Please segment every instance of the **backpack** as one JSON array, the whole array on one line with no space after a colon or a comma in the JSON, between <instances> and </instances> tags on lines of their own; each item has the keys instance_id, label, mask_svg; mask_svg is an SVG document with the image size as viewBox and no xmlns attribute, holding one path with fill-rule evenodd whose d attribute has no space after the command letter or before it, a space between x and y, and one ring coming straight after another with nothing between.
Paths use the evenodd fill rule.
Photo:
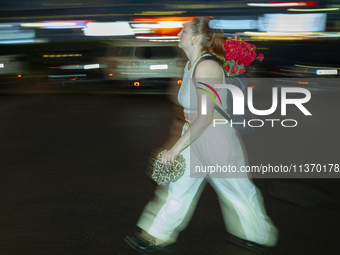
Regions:
<instances>
[{"instance_id":1,"label":"backpack","mask_svg":"<svg viewBox=\"0 0 340 255\"><path fill-rule=\"evenodd\" d=\"M252 114L249 110L246 103L248 96L247 90L248 86L247 87L247 82L236 77L229 77L227 75L224 77L228 77L230 82L233 85L239 88L243 92L244 98L245 108L244 115L233 115L233 101L232 94L228 92L227 101L227 109L230 110L228 114L222 110L219 106L215 104L215 108L229 123L233 123L233 127L237 130L240 135L249 135L255 132L254 127L248 126L248 121L252 119ZM195 69L200 62L204 60L212 60L218 62L214 57L210 55L211 56L204 56L196 63ZM195 71L194 69L193 76L194 78ZM246 77L241 75L238 77Z\"/></svg>"}]
</instances>

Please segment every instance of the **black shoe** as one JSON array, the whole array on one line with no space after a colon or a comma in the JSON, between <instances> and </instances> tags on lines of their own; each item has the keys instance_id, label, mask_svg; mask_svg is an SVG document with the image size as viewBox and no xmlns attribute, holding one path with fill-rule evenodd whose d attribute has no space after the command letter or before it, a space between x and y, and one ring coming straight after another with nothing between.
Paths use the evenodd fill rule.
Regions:
<instances>
[{"instance_id":1,"label":"black shoe","mask_svg":"<svg viewBox=\"0 0 340 255\"><path fill-rule=\"evenodd\" d=\"M263 253L267 251L270 247L268 246L262 245L254 242L239 238L233 235L229 234L227 239L232 242L246 248L258 253Z\"/></svg>"},{"instance_id":2,"label":"black shoe","mask_svg":"<svg viewBox=\"0 0 340 255\"><path fill-rule=\"evenodd\" d=\"M124 239L129 245L131 247L140 253L146 255L154 253L169 253L171 252L171 248L168 246L163 247L155 245L155 243L150 240L151 241L146 241L135 235L133 236L126 236Z\"/></svg>"}]
</instances>

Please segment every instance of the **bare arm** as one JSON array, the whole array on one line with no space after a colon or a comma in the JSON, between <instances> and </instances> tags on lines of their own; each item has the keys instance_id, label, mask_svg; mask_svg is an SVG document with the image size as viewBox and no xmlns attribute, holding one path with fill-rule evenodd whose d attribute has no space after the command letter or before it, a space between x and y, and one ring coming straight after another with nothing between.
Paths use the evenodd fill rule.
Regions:
<instances>
[{"instance_id":1,"label":"bare arm","mask_svg":"<svg viewBox=\"0 0 340 255\"><path fill-rule=\"evenodd\" d=\"M196 83L198 82L202 82L211 86L214 87L214 84L221 83L222 79L222 74L220 66L213 61L207 60L201 62L196 68L195 77L197 98L197 106L198 116L191 124L189 129L180 137L172 148L163 156L162 163L164 164L168 164L172 163L175 157L184 149L197 139L205 130L209 126L213 119L214 109L214 100L207 94L207 114L202 116L201 107L201 103L202 95L207 93L201 89L197 89L199 87L209 90L208 88L203 85Z\"/></svg>"}]
</instances>

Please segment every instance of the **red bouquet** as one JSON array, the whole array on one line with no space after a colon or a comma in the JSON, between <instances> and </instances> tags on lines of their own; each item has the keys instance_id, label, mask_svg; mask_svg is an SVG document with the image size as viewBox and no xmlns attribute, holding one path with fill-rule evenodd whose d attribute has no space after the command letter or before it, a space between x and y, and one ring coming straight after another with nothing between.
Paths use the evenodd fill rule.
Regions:
<instances>
[{"instance_id":1,"label":"red bouquet","mask_svg":"<svg viewBox=\"0 0 340 255\"><path fill-rule=\"evenodd\" d=\"M256 46L246 42L240 40L234 39L225 39L224 44L224 48L226 56L224 64L222 69L226 70L228 76L236 76L244 73L246 69L245 66L250 64L256 58L262 61L264 57L262 53L257 54L255 51L256 50Z\"/></svg>"}]
</instances>

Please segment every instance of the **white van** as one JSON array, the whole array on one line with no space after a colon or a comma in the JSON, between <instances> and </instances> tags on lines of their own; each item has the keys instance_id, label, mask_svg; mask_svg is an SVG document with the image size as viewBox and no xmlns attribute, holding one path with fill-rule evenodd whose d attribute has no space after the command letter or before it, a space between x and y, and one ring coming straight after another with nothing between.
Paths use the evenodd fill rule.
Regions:
<instances>
[{"instance_id":1,"label":"white van","mask_svg":"<svg viewBox=\"0 0 340 255\"><path fill-rule=\"evenodd\" d=\"M177 47L177 43L151 42L146 42L138 40L131 42L131 38L129 41L125 40L121 41L113 41L108 43L106 56L99 60L100 64L104 66L104 74L105 80L125 81L133 84L136 82L143 82L146 86L159 81L173 79L173 78L182 79L184 66L187 60L183 51Z\"/></svg>"}]
</instances>

